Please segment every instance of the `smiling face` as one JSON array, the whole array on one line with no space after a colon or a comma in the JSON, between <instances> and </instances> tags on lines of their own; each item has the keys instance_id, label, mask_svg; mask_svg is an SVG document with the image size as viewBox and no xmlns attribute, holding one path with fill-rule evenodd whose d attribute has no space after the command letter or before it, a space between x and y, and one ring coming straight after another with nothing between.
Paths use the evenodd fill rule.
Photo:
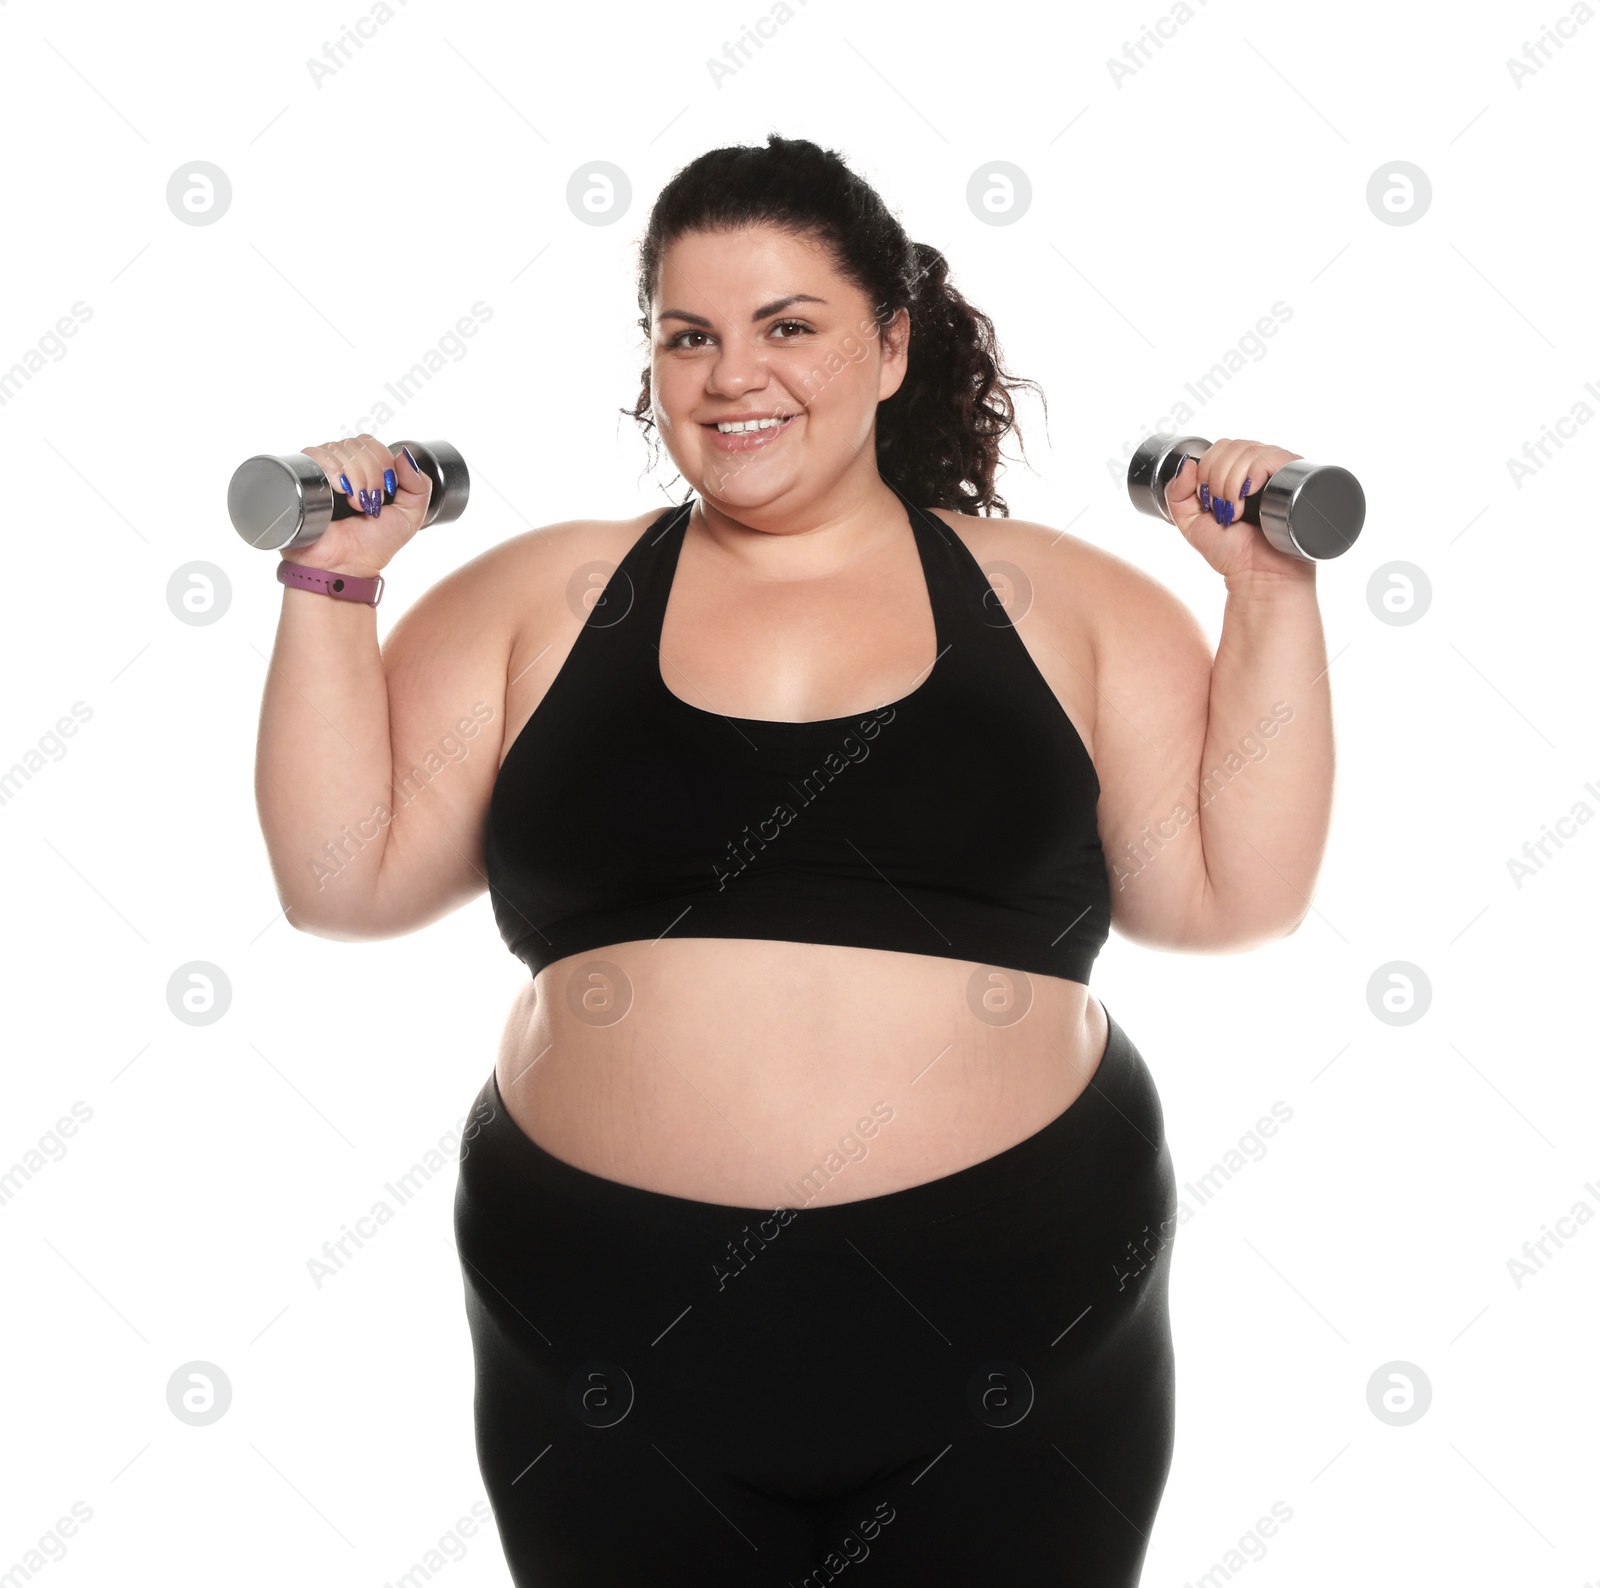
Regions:
<instances>
[{"instance_id":1,"label":"smiling face","mask_svg":"<svg viewBox=\"0 0 1600 1588\"><path fill-rule=\"evenodd\" d=\"M769 507L786 516L825 499L843 483L869 488L878 480L873 431L878 404L897 390L905 375L909 317L903 308L880 327L868 296L836 270L822 246L767 225L731 231L684 233L664 251L650 308L652 417L680 473L706 501L747 524L755 524ZM775 418L778 423L744 434L721 432L716 422L752 421Z\"/></svg>"}]
</instances>

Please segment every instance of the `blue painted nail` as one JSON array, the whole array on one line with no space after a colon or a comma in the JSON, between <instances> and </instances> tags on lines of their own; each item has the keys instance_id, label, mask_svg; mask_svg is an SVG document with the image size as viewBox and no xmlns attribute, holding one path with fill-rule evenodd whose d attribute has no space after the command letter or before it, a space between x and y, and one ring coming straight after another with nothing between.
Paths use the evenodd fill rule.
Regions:
<instances>
[{"instance_id":1,"label":"blue painted nail","mask_svg":"<svg viewBox=\"0 0 1600 1588\"><path fill-rule=\"evenodd\" d=\"M402 449L410 465L416 472L421 473L420 467L408 446L402 445Z\"/></svg>"},{"instance_id":2,"label":"blue painted nail","mask_svg":"<svg viewBox=\"0 0 1600 1588\"><path fill-rule=\"evenodd\" d=\"M1212 503L1209 492L1208 484L1202 483L1199 489L1199 499L1203 510L1210 510Z\"/></svg>"},{"instance_id":3,"label":"blue painted nail","mask_svg":"<svg viewBox=\"0 0 1600 1588\"><path fill-rule=\"evenodd\" d=\"M1211 508L1212 514L1219 527L1223 522L1222 500L1218 498L1213 498Z\"/></svg>"},{"instance_id":4,"label":"blue painted nail","mask_svg":"<svg viewBox=\"0 0 1600 1588\"><path fill-rule=\"evenodd\" d=\"M384 477L385 487L388 493L393 494L396 488L396 476L393 468L385 469Z\"/></svg>"},{"instance_id":5,"label":"blue painted nail","mask_svg":"<svg viewBox=\"0 0 1600 1588\"><path fill-rule=\"evenodd\" d=\"M346 495L352 493L352 487L346 475L342 473L339 477L340 483L343 490Z\"/></svg>"},{"instance_id":6,"label":"blue painted nail","mask_svg":"<svg viewBox=\"0 0 1600 1588\"><path fill-rule=\"evenodd\" d=\"M1224 499L1225 514L1224 521L1224 527L1230 527L1235 517L1235 508L1232 499Z\"/></svg>"},{"instance_id":7,"label":"blue painted nail","mask_svg":"<svg viewBox=\"0 0 1600 1588\"><path fill-rule=\"evenodd\" d=\"M1249 477L1246 477L1241 488L1241 498L1249 495L1251 481Z\"/></svg>"}]
</instances>

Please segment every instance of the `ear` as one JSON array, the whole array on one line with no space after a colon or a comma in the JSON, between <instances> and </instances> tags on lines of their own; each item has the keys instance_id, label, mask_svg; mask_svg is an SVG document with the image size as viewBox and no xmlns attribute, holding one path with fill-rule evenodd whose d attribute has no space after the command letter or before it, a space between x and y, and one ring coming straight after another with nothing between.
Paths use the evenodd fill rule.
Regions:
<instances>
[{"instance_id":1,"label":"ear","mask_svg":"<svg viewBox=\"0 0 1600 1588\"><path fill-rule=\"evenodd\" d=\"M893 395L903 383L907 371L910 340L910 317L906 308L900 308L880 332L880 371L878 401L882 401Z\"/></svg>"}]
</instances>

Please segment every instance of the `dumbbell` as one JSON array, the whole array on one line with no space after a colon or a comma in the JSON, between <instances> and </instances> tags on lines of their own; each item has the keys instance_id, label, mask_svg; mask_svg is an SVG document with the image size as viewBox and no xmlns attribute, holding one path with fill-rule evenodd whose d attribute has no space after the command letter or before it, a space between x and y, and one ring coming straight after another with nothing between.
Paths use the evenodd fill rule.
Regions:
<instances>
[{"instance_id":1,"label":"dumbbell","mask_svg":"<svg viewBox=\"0 0 1600 1588\"><path fill-rule=\"evenodd\" d=\"M229 516L239 536L252 546L272 550L295 549L316 542L331 522L360 513L306 452L284 455L255 455L238 466L230 481L227 502ZM462 453L445 441L407 441L390 444L390 453L398 457L400 446L409 447L420 471L431 479L432 489L423 527L454 521L464 512L471 483ZM384 489L382 499L388 505L395 497Z\"/></svg>"},{"instance_id":2,"label":"dumbbell","mask_svg":"<svg viewBox=\"0 0 1600 1588\"><path fill-rule=\"evenodd\" d=\"M1340 555L1353 545L1364 523L1365 500L1361 485L1350 472L1336 465L1317 465L1300 458L1281 465L1260 490L1245 497L1240 522L1257 525L1276 550L1306 560L1322 560ZM1136 450L1129 464L1127 483L1132 504L1139 512L1172 522L1166 503L1166 487L1179 471L1186 456L1198 456L1212 444L1197 436L1162 433L1147 438Z\"/></svg>"}]
</instances>

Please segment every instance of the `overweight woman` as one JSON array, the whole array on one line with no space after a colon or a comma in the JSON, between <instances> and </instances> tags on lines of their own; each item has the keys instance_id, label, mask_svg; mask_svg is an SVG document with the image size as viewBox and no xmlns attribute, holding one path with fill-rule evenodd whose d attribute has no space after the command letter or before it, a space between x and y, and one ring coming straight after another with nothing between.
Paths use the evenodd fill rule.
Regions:
<instances>
[{"instance_id":1,"label":"overweight woman","mask_svg":"<svg viewBox=\"0 0 1600 1588\"><path fill-rule=\"evenodd\" d=\"M1173 1455L1175 1377L1167 1298L1177 1190L1151 1070L1089 984L1107 932L1177 952L1238 952L1292 933L1307 911L1329 826L1334 748L1314 564L1282 555L1236 513L1292 453L1246 440L1217 441L1168 488L1178 529L1227 585L1217 655L1190 611L1153 578L1066 532L1010 517L994 477L1015 410L992 326L836 153L776 136L695 159L658 196L640 249L639 296L650 361L633 415L661 438L687 489L667 510L557 523L505 540L414 597L379 646L373 605L427 508L429 480L370 435L305 449L366 511L284 558L282 611L261 721L256 793L278 889L292 924L336 941L413 932L487 890L500 935L529 971L464 1136L454 1217L474 1351L477 1458L516 1584L823 1584L1134 1585ZM446 735L474 729L467 755L416 793L409 772ZM382 835L327 867L326 837L374 811ZM1200 1033L1171 1064L1215 1062Z\"/></svg>"}]
</instances>

